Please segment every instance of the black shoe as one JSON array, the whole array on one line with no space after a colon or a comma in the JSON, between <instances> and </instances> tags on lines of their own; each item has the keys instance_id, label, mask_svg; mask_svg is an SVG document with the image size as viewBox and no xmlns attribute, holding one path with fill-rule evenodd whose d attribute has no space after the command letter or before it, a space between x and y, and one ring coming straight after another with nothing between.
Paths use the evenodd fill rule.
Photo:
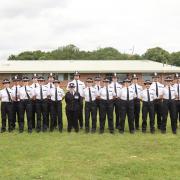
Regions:
<instances>
[{"instance_id":1,"label":"black shoe","mask_svg":"<svg viewBox=\"0 0 180 180\"><path fill-rule=\"evenodd\" d=\"M44 130L43 128L43 132L47 132L47 131L46 127Z\"/></svg>"},{"instance_id":2,"label":"black shoe","mask_svg":"<svg viewBox=\"0 0 180 180\"><path fill-rule=\"evenodd\" d=\"M96 131L97 130L93 129L92 128L91 133L95 133Z\"/></svg>"},{"instance_id":3,"label":"black shoe","mask_svg":"<svg viewBox=\"0 0 180 180\"><path fill-rule=\"evenodd\" d=\"M123 130L119 130L120 135L121 134L124 134L124 131Z\"/></svg>"},{"instance_id":4,"label":"black shoe","mask_svg":"<svg viewBox=\"0 0 180 180\"><path fill-rule=\"evenodd\" d=\"M36 132L39 133L42 131L39 129L37 129Z\"/></svg>"},{"instance_id":5,"label":"black shoe","mask_svg":"<svg viewBox=\"0 0 180 180\"><path fill-rule=\"evenodd\" d=\"M19 130L19 133L23 133L24 130L20 129L22 130Z\"/></svg>"},{"instance_id":6,"label":"black shoe","mask_svg":"<svg viewBox=\"0 0 180 180\"><path fill-rule=\"evenodd\" d=\"M99 134L103 134L104 132L104 130L100 130L99 133Z\"/></svg>"},{"instance_id":7,"label":"black shoe","mask_svg":"<svg viewBox=\"0 0 180 180\"><path fill-rule=\"evenodd\" d=\"M145 131L143 128L142 133L146 133L146 129Z\"/></svg>"},{"instance_id":8,"label":"black shoe","mask_svg":"<svg viewBox=\"0 0 180 180\"><path fill-rule=\"evenodd\" d=\"M173 134L177 134L177 131L172 131Z\"/></svg>"},{"instance_id":9,"label":"black shoe","mask_svg":"<svg viewBox=\"0 0 180 180\"><path fill-rule=\"evenodd\" d=\"M4 129L2 129L1 132L2 133L6 132L6 130Z\"/></svg>"},{"instance_id":10,"label":"black shoe","mask_svg":"<svg viewBox=\"0 0 180 180\"><path fill-rule=\"evenodd\" d=\"M81 126L80 129L81 131L83 128L83 126Z\"/></svg>"},{"instance_id":11,"label":"black shoe","mask_svg":"<svg viewBox=\"0 0 180 180\"><path fill-rule=\"evenodd\" d=\"M29 132L31 135L32 131L33 130L28 130L28 134Z\"/></svg>"},{"instance_id":12,"label":"black shoe","mask_svg":"<svg viewBox=\"0 0 180 180\"><path fill-rule=\"evenodd\" d=\"M62 133L62 129L59 129L59 132Z\"/></svg>"},{"instance_id":13,"label":"black shoe","mask_svg":"<svg viewBox=\"0 0 180 180\"><path fill-rule=\"evenodd\" d=\"M136 127L137 132L139 129L139 127Z\"/></svg>"},{"instance_id":14,"label":"black shoe","mask_svg":"<svg viewBox=\"0 0 180 180\"><path fill-rule=\"evenodd\" d=\"M13 132L13 129L9 129L8 131L9 133Z\"/></svg>"},{"instance_id":15,"label":"black shoe","mask_svg":"<svg viewBox=\"0 0 180 180\"><path fill-rule=\"evenodd\" d=\"M85 133L89 133L89 129L87 129L86 128Z\"/></svg>"},{"instance_id":16,"label":"black shoe","mask_svg":"<svg viewBox=\"0 0 180 180\"><path fill-rule=\"evenodd\" d=\"M114 130L110 130L110 134L114 134Z\"/></svg>"},{"instance_id":17,"label":"black shoe","mask_svg":"<svg viewBox=\"0 0 180 180\"><path fill-rule=\"evenodd\" d=\"M151 134L155 134L155 130L150 130Z\"/></svg>"},{"instance_id":18,"label":"black shoe","mask_svg":"<svg viewBox=\"0 0 180 180\"><path fill-rule=\"evenodd\" d=\"M162 135L163 134L166 134L166 130L161 130Z\"/></svg>"},{"instance_id":19,"label":"black shoe","mask_svg":"<svg viewBox=\"0 0 180 180\"><path fill-rule=\"evenodd\" d=\"M135 132L136 131L132 130L131 129L130 134L134 134Z\"/></svg>"}]
</instances>

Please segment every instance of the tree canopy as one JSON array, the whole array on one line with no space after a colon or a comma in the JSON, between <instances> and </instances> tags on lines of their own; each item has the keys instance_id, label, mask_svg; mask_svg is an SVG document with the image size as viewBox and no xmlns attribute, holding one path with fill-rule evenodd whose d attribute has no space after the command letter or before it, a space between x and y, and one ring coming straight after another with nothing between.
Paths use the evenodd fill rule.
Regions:
<instances>
[{"instance_id":1,"label":"tree canopy","mask_svg":"<svg viewBox=\"0 0 180 180\"><path fill-rule=\"evenodd\" d=\"M120 52L116 49L112 47L99 48L99 49L92 51L85 51L81 50L77 47L74 45L70 44L70 45L60 47L52 51L46 52L40 50L34 51L26 51L21 53L17 55L10 55L8 59L9 60L71 60L69 59L78 60L141 60L146 59L169 64L180 66L180 51L178 52L169 53L169 52L159 47L152 48L148 49L147 50L144 54L140 55L136 54L132 54L122 53Z\"/></svg>"}]
</instances>

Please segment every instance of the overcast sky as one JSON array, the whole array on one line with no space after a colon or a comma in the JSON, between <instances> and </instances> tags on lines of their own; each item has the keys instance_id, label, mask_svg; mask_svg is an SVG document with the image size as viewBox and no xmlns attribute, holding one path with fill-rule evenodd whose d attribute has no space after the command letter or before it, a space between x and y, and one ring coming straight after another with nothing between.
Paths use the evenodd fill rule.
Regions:
<instances>
[{"instance_id":1,"label":"overcast sky","mask_svg":"<svg viewBox=\"0 0 180 180\"><path fill-rule=\"evenodd\" d=\"M78 46L82 50L93 50L102 47L112 46L122 52L130 53L133 46L135 46L135 53L143 54L148 48L159 46L171 52L174 51L180 51L180 0L0 0L0 59L6 59L11 54L15 54L27 50L52 50L60 46L71 44Z\"/></svg>"}]
</instances>

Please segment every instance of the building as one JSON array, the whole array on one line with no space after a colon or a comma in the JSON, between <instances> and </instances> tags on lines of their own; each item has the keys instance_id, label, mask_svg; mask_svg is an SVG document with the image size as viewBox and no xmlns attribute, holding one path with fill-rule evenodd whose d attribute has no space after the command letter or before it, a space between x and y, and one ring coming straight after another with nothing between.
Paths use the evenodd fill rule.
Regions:
<instances>
[{"instance_id":1,"label":"building","mask_svg":"<svg viewBox=\"0 0 180 180\"><path fill-rule=\"evenodd\" d=\"M12 79L13 76L18 75L20 76L27 75L30 79L34 73L47 77L49 73L54 73L57 75L58 79L62 81L62 86L66 86L68 81L72 80L74 71L79 71L81 75L81 79L85 81L87 77L94 77L100 75L103 79L103 77L107 76L111 77L112 73L116 72L119 80L123 80L125 77L130 76L135 73L136 73L139 79L142 84L144 80L151 79L154 72L157 72L160 76L163 83L164 77L168 74L173 75L180 72L180 67L164 64L148 60L23 60L19 60L21 61L15 60L17 61L0 61L0 80L5 78Z\"/></svg>"}]
</instances>

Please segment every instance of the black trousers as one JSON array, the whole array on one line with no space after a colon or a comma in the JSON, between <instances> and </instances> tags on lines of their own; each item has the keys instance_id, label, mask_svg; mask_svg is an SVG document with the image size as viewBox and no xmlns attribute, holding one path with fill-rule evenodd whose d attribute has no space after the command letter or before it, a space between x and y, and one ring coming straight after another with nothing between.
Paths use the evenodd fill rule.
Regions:
<instances>
[{"instance_id":1,"label":"black trousers","mask_svg":"<svg viewBox=\"0 0 180 180\"><path fill-rule=\"evenodd\" d=\"M142 130L143 130L145 131L147 127L147 117L149 113L150 125L150 131L154 131L155 130L154 123L154 117L155 119L154 110L154 104L153 100L152 102L147 102L143 101L142 110Z\"/></svg>"},{"instance_id":2,"label":"black trousers","mask_svg":"<svg viewBox=\"0 0 180 180\"><path fill-rule=\"evenodd\" d=\"M47 130L47 118L48 114L47 111L48 107L48 103L47 100L41 100L43 101L39 100L36 100L36 105L37 119L37 123L36 128L39 132L40 131L42 126L43 130ZM42 123L41 117L43 117L43 121Z\"/></svg>"},{"instance_id":3,"label":"black trousers","mask_svg":"<svg viewBox=\"0 0 180 180\"><path fill-rule=\"evenodd\" d=\"M68 133L69 131L70 133L73 127L77 133L79 131L78 118L79 114L79 110L74 111L72 110L68 110L66 107L66 113L68 125L67 128Z\"/></svg>"},{"instance_id":4,"label":"black trousers","mask_svg":"<svg viewBox=\"0 0 180 180\"><path fill-rule=\"evenodd\" d=\"M25 111L26 113L27 119L27 123L28 131L31 131L32 129L32 101L30 100L20 100L19 105L20 120L19 123L19 130L23 131L24 129L24 123Z\"/></svg>"},{"instance_id":5,"label":"black trousers","mask_svg":"<svg viewBox=\"0 0 180 180\"><path fill-rule=\"evenodd\" d=\"M119 130L123 132L124 132L125 123L126 115L128 116L129 131L131 132L134 131L134 100L129 101L123 100L121 100L121 115L120 122L120 126Z\"/></svg>"},{"instance_id":6,"label":"black trousers","mask_svg":"<svg viewBox=\"0 0 180 180\"><path fill-rule=\"evenodd\" d=\"M107 114L108 123L108 127L110 132L113 132L114 130L113 114L113 100L108 100L110 101L105 100L101 100L100 103L100 131L104 131L105 126L106 116Z\"/></svg>"},{"instance_id":7,"label":"black trousers","mask_svg":"<svg viewBox=\"0 0 180 180\"><path fill-rule=\"evenodd\" d=\"M17 101L13 101L13 118L12 123L12 127L14 130L16 126L16 122L18 122L18 125L20 120L19 115L20 117L19 110L19 103L21 102Z\"/></svg>"},{"instance_id":8,"label":"black trousers","mask_svg":"<svg viewBox=\"0 0 180 180\"><path fill-rule=\"evenodd\" d=\"M32 128L34 129L35 128L36 120L36 100L32 100Z\"/></svg>"},{"instance_id":9,"label":"black trousers","mask_svg":"<svg viewBox=\"0 0 180 180\"><path fill-rule=\"evenodd\" d=\"M85 126L86 130L90 130L89 129L90 124L89 126L90 117L91 115L92 123L92 130L96 130L97 116L97 111L96 102L94 101L92 102L85 102Z\"/></svg>"},{"instance_id":10,"label":"black trousers","mask_svg":"<svg viewBox=\"0 0 180 180\"><path fill-rule=\"evenodd\" d=\"M49 118L50 120L51 107L51 100L49 98L47 101L47 126L49 129L50 121ZM55 122L56 124L57 127L57 122Z\"/></svg>"},{"instance_id":11,"label":"black trousers","mask_svg":"<svg viewBox=\"0 0 180 180\"><path fill-rule=\"evenodd\" d=\"M56 121L56 125L58 121L58 126L59 130L62 130L63 128L62 113L62 102L60 101L51 101L51 105L50 107L51 113L49 114L51 114L50 129L51 130L53 130L55 127L55 123Z\"/></svg>"},{"instance_id":12,"label":"black trousers","mask_svg":"<svg viewBox=\"0 0 180 180\"><path fill-rule=\"evenodd\" d=\"M180 100L177 100L175 101L176 105L176 118L178 122L178 119L180 123Z\"/></svg>"},{"instance_id":13,"label":"black trousers","mask_svg":"<svg viewBox=\"0 0 180 180\"><path fill-rule=\"evenodd\" d=\"M99 120L99 124L100 122L100 99L96 99L96 109Z\"/></svg>"},{"instance_id":14,"label":"black trousers","mask_svg":"<svg viewBox=\"0 0 180 180\"><path fill-rule=\"evenodd\" d=\"M160 99L156 99L155 101L154 99L154 107L155 115L157 115L157 125L158 129L161 129L162 119L162 107L163 105L161 100Z\"/></svg>"},{"instance_id":15,"label":"black trousers","mask_svg":"<svg viewBox=\"0 0 180 180\"><path fill-rule=\"evenodd\" d=\"M168 100L164 99L163 102L163 116L161 129L162 131L166 131L166 126L167 122L168 112L170 113L171 127L173 132L175 132L177 128L177 124L176 111L176 107L175 100Z\"/></svg>"},{"instance_id":16,"label":"black trousers","mask_svg":"<svg viewBox=\"0 0 180 180\"><path fill-rule=\"evenodd\" d=\"M0 130L5 131L6 131L6 120L8 120L8 130L11 131L12 129L13 113L13 104L10 102L1 102L1 113L2 125L2 129Z\"/></svg>"},{"instance_id":17,"label":"black trousers","mask_svg":"<svg viewBox=\"0 0 180 180\"><path fill-rule=\"evenodd\" d=\"M78 118L79 120L79 124L80 128L83 128L83 99L84 98L80 97L80 106Z\"/></svg>"},{"instance_id":18,"label":"black trousers","mask_svg":"<svg viewBox=\"0 0 180 180\"><path fill-rule=\"evenodd\" d=\"M113 101L113 110L114 108L113 112L115 109L115 115L116 119L115 124L117 129L119 129L120 123L120 99L116 99L114 100Z\"/></svg>"},{"instance_id":19,"label":"black trousers","mask_svg":"<svg viewBox=\"0 0 180 180\"><path fill-rule=\"evenodd\" d=\"M140 99L136 99L138 98L134 99L134 118L135 128L138 129L139 129L139 122L140 108Z\"/></svg>"}]
</instances>

